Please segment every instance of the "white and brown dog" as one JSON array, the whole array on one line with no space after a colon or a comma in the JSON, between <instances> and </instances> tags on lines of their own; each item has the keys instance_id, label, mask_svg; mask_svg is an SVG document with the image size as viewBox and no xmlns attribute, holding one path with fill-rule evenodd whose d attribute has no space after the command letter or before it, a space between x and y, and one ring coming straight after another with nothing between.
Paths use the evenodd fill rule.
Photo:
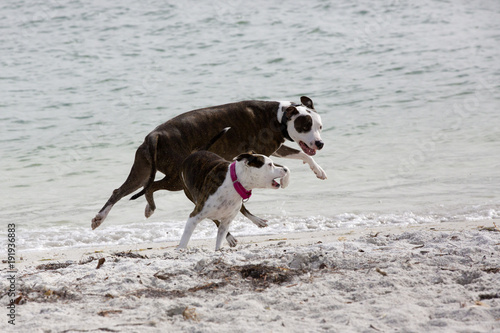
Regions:
<instances>
[{"instance_id":1,"label":"white and brown dog","mask_svg":"<svg viewBox=\"0 0 500 333\"><path fill-rule=\"evenodd\" d=\"M182 165L181 174L185 193L189 199L195 203L195 207L188 219L178 248L186 248L190 238L198 223L204 219L212 219L218 227L215 251L220 249L225 237L231 247L236 246L236 239L228 234L229 226L242 207L243 201L249 198L253 189L258 188L268 188L273 189L284 188L288 185L290 173L289 169L283 166L275 165L271 159L263 155L247 153L240 155L231 163L214 153L203 150L191 154ZM268 226L263 220L257 218L251 220L260 227ZM218 137L227 131L226 128ZM280 185L275 179L280 179Z\"/></svg>"}]
</instances>

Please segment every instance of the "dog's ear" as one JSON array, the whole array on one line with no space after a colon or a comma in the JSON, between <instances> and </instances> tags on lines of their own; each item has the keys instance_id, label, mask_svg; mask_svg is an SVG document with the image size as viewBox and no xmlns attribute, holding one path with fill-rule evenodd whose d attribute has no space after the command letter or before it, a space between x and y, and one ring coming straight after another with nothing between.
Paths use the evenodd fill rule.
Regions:
<instances>
[{"instance_id":1,"label":"dog's ear","mask_svg":"<svg viewBox=\"0 0 500 333\"><path fill-rule=\"evenodd\" d=\"M294 115L299 114L299 112L294 106L290 106L286 109L285 113L288 120L290 120Z\"/></svg>"},{"instance_id":2,"label":"dog's ear","mask_svg":"<svg viewBox=\"0 0 500 333\"><path fill-rule=\"evenodd\" d=\"M236 157L236 160L239 161L245 160L245 164L249 166L259 168L263 166L265 162L262 156L256 156L251 154L245 153L241 154Z\"/></svg>"},{"instance_id":3,"label":"dog's ear","mask_svg":"<svg viewBox=\"0 0 500 333\"><path fill-rule=\"evenodd\" d=\"M313 102L310 98L306 96L302 96L301 99L301 103L308 108L314 110L314 107Z\"/></svg>"},{"instance_id":4,"label":"dog's ear","mask_svg":"<svg viewBox=\"0 0 500 333\"><path fill-rule=\"evenodd\" d=\"M239 161L238 162L244 159L248 159L247 160L253 156L249 153L244 153L239 155L233 160Z\"/></svg>"}]
</instances>

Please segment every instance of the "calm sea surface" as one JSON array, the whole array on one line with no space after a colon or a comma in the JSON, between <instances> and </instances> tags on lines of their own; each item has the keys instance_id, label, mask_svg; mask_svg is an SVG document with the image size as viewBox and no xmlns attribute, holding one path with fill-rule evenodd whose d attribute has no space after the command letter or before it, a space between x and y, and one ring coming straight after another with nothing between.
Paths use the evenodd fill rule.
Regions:
<instances>
[{"instance_id":1,"label":"calm sea surface","mask_svg":"<svg viewBox=\"0 0 500 333\"><path fill-rule=\"evenodd\" d=\"M143 218L144 198L132 202L125 198L114 207L104 224L93 232L89 223L115 189L123 183L133 162L135 150L153 128L176 115L192 109L249 99L299 101L301 94L312 98L323 119L325 148L315 158L328 174L328 181L319 181L301 161L278 160L292 169L292 184L285 190L256 190L247 207L255 214L269 219L270 227L261 229L239 216L230 229L237 235L363 227L382 224L404 224L473 219L500 218L500 2L496 0L462 1L320 1L218 1L212 4L195 1L46 1L11 0L0 3L0 194L1 244L6 244L6 223L16 223L18 248L27 249L179 240L186 219L193 207L181 192L156 192L157 210L150 219ZM216 237L213 223L205 221L195 230L194 238Z\"/></svg>"}]
</instances>

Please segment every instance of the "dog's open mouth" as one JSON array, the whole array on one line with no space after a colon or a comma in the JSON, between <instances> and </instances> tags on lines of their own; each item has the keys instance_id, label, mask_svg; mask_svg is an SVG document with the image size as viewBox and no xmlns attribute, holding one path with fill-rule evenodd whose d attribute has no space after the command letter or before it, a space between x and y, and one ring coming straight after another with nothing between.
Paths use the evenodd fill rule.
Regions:
<instances>
[{"instance_id":1,"label":"dog's open mouth","mask_svg":"<svg viewBox=\"0 0 500 333\"><path fill-rule=\"evenodd\" d=\"M305 153L310 156L312 156L316 154L316 150L312 148L311 148L306 144L302 141L300 141L299 144L303 151Z\"/></svg>"},{"instance_id":2,"label":"dog's open mouth","mask_svg":"<svg viewBox=\"0 0 500 333\"><path fill-rule=\"evenodd\" d=\"M272 183L272 187L276 189L279 189L281 185L274 179L273 179ZM277 178L275 179L279 179L281 178Z\"/></svg>"}]
</instances>

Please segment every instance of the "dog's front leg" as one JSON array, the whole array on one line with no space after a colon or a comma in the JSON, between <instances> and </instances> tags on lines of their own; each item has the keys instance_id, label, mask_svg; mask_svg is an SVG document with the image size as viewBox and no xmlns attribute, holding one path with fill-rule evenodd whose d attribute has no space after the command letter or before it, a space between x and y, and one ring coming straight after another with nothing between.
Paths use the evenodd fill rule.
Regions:
<instances>
[{"instance_id":1,"label":"dog's front leg","mask_svg":"<svg viewBox=\"0 0 500 333\"><path fill-rule=\"evenodd\" d=\"M178 248L181 249L187 248L187 245L193 232L197 225L197 224L204 218L199 215L194 215L196 216L190 216L186 223L183 235L182 235Z\"/></svg>"},{"instance_id":2,"label":"dog's front leg","mask_svg":"<svg viewBox=\"0 0 500 333\"><path fill-rule=\"evenodd\" d=\"M255 216L248 211L244 205L243 203L240 210L240 211L243 215L249 219L260 228L268 227L267 220Z\"/></svg>"},{"instance_id":3,"label":"dog's front leg","mask_svg":"<svg viewBox=\"0 0 500 333\"><path fill-rule=\"evenodd\" d=\"M222 220L220 224L219 225L216 242L216 245L215 250L218 251L221 247L223 239L225 238L227 234L229 229L229 225L231 221L232 220Z\"/></svg>"},{"instance_id":4,"label":"dog's front leg","mask_svg":"<svg viewBox=\"0 0 500 333\"><path fill-rule=\"evenodd\" d=\"M236 238L228 232L226 236L226 240L231 248L236 246L238 242ZM220 223L218 220L214 220L212 221L216 224L217 228L219 227Z\"/></svg>"},{"instance_id":5,"label":"dog's front leg","mask_svg":"<svg viewBox=\"0 0 500 333\"><path fill-rule=\"evenodd\" d=\"M324 180L327 179L326 172L316 163L312 157L308 155L301 151L282 145L279 149L272 154L274 156L293 159L297 159L301 160L305 163L309 164L312 171L316 174L317 178Z\"/></svg>"}]
</instances>

